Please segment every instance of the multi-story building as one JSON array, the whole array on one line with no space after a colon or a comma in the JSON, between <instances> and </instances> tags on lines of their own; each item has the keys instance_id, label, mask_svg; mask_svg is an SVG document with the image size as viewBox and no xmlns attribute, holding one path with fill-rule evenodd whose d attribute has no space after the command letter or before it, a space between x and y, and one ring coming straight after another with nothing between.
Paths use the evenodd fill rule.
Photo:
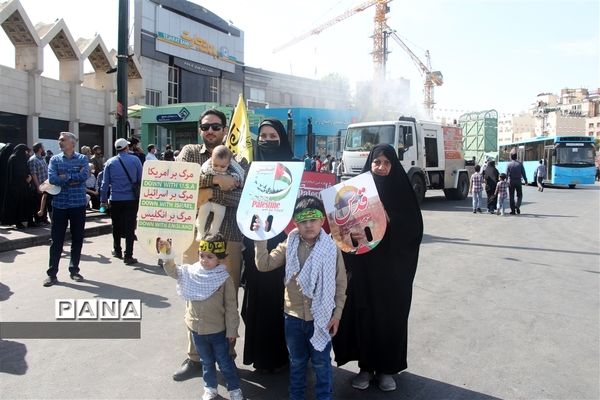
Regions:
<instances>
[{"instance_id":1,"label":"multi-story building","mask_svg":"<svg viewBox=\"0 0 600 400\"><path fill-rule=\"evenodd\" d=\"M589 122L586 123L586 118L592 118L600 116L600 97L597 91L590 93L588 89L582 88L571 89L567 88L561 90L560 96L549 93L543 93L537 96L536 102L531 111L536 120L536 125L535 132L536 136L577 135L589 135Z\"/></svg>"},{"instance_id":2,"label":"multi-story building","mask_svg":"<svg viewBox=\"0 0 600 400\"><path fill-rule=\"evenodd\" d=\"M348 109L350 104L349 90L335 81L307 79L246 66L244 62L244 32L200 5L184 0L134 0L134 32L128 65L128 104L137 110L145 106L164 106L181 103L208 103L230 106L236 105L240 93L244 95L250 109L269 107L310 107ZM116 53L108 50L101 37L75 40L63 20L48 24L33 24L18 0L0 3L0 24L15 48L15 68L0 66L0 142L29 143L44 141L48 149L57 150L57 132L69 130L79 136L79 146L101 144L108 155L111 151L114 138L116 107L116 74L106 74L110 70L115 70ZM155 138L158 145L164 145L179 134L186 135L179 143L197 139L195 132L175 131L171 125L157 126ZM48 44L60 62L59 80L42 77L44 49ZM141 126L139 118L129 118L131 133L139 134ZM94 72L82 73L85 60L90 60Z\"/></svg>"},{"instance_id":3,"label":"multi-story building","mask_svg":"<svg viewBox=\"0 0 600 400\"><path fill-rule=\"evenodd\" d=\"M600 116L595 116L597 117L593 117L587 118L585 119L586 133L587 136L592 136L600 139Z\"/></svg>"},{"instance_id":4,"label":"multi-story building","mask_svg":"<svg viewBox=\"0 0 600 400\"><path fill-rule=\"evenodd\" d=\"M549 93L542 93L537 95L535 104L529 111L518 114L501 115L498 124L498 144L500 145L541 136L572 136L579 135L600 137L600 95L599 90L591 91L583 88L571 89L561 89L560 95Z\"/></svg>"},{"instance_id":5,"label":"multi-story building","mask_svg":"<svg viewBox=\"0 0 600 400\"><path fill-rule=\"evenodd\" d=\"M499 116L498 123L498 146L513 142L519 141L530 138L535 137L535 119L530 113L521 113L519 114L503 114Z\"/></svg>"},{"instance_id":6,"label":"multi-story building","mask_svg":"<svg viewBox=\"0 0 600 400\"><path fill-rule=\"evenodd\" d=\"M105 149L112 148L112 135L115 117L115 76L105 73L115 66L114 54L109 53L100 35L90 39L75 39L62 19L49 24L39 23L34 26L21 4L18 0L0 3L0 24L15 49L15 68L0 65L0 141L5 142L32 144L39 141L45 143L47 149L58 151L57 134L62 131L70 131L79 136L79 145L103 145ZM44 50L45 46L50 46L59 63L59 80L44 77ZM130 63L130 84L133 89L141 77L136 63L133 59ZM83 64L88 59L95 73L83 74Z\"/></svg>"}]
</instances>

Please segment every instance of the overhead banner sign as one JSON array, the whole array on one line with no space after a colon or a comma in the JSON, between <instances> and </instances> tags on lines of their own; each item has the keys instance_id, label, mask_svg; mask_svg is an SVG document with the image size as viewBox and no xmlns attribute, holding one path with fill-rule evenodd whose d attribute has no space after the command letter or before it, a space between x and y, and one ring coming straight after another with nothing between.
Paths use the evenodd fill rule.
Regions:
<instances>
[{"instance_id":1,"label":"overhead banner sign","mask_svg":"<svg viewBox=\"0 0 600 400\"><path fill-rule=\"evenodd\" d=\"M159 7L156 11L156 50L168 54L220 69L231 73L235 72L235 64L243 64L243 38L231 36Z\"/></svg>"},{"instance_id":2,"label":"overhead banner sign","mask_svg":"<svg viewBox=\"0 0 600 400\"><path fill-rule=\"evenodd\" d=\"M174 258L174 255L181 255L191 244L194 239L194 232L197 207L200 170L200 164L194 163L152 160L144 162L137 220L137 234L140 242L147 251L161 259L168 258Z\"/></svg>"}]
</instances>

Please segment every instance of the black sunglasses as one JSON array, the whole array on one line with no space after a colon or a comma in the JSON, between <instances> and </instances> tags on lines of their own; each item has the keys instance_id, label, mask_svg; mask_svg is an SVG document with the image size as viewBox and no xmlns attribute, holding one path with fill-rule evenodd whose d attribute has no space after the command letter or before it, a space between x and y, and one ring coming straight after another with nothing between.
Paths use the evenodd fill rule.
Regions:
<instances>
[{"instance_id":1,"label":"black sunglasses","mask_svg":"<svg viewBox=\"0 0 600 400\"><path fill-rule=\"evenodd\" d=\"M220 131L223 127L223 125L218 123L214 123L212 124L200 124L199 126L202 131L208 131L210 127L213 131Z\"/></svg>"}]
</instances>

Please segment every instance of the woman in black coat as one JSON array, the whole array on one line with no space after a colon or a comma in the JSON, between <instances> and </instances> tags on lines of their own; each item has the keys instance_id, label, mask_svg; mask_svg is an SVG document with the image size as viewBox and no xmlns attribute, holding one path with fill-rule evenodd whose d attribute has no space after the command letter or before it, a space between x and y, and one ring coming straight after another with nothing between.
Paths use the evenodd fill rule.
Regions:
<instances>
[{"instance_id":1,"label":"woman in black coat","mask_svg":"<svg viewBox=\"0 0 600 400\"><path fill-rule=\"evenodd\" d=\"M349 275L347 298L337 335L332 339L336 362L340 365L357 359L360 371L352 380L353 387L360 389L368 388L372 379L377 378L380 389L386 391L395 390L396 386L393 375L407 368L407 326L412 297L412 288L417 266L423 227L421 212L415 195L406 173L401 165L393 148L385 143L372 148L362 172L371 171L380 197L388 217L386 232L380 243L370 252L360 255L345 254L344 258Z\"/></svg>"},{"instance_id":2,"label":"woman in black coat","mask_svg":"<svg viewBox=\"0 0 600 400\"><path fill-rule=\"evenodd\" d=\"M243 360L244 365L252 365L257 370L263 372L277 372L287 365L289 361L284 332L283 304L284 300L284 268L279 268L269 272L259 272L255 264L254 241L244 237L244 244L245 250L243 251L244 269L242 280L244 288L244 294L241 313L245 326L245 334ZM293 161L293 155L284 126L279 120L269 118L262 121L259 127L259 135L253 161ZM287 238L287 234L283 232L267 241L268 252L273 249Z\"/></svg>"},{"instance_id":3,"label":"woman in black coat","mask_svg":"<svg viewBox=\"0 0 600 400\"><path fill-rule=\"evenodd\" d=\"M6 216L5 215L4 200L6 195L6 191L8 176L8 161L14 150L15 145L11 143L7 143L0 150L0 224L5 225Z\"/></svg>"},{"instance_id":4,"label":"woman in black coat","mask_svg":"<svg viewBox=\"0 0 600 400\"><path fill-rule=\"evenodd\" d=\"M13 153L8 159L5 191L4 198L2 223L6 225L15 225L19 229L24 228L23 222L27 222L31 227L33 224L33 215L32 211L33 193L31 185L31 175L27 163L30 149L24 144L19 144L14 149Z\"/></svg>"}]
</instances>

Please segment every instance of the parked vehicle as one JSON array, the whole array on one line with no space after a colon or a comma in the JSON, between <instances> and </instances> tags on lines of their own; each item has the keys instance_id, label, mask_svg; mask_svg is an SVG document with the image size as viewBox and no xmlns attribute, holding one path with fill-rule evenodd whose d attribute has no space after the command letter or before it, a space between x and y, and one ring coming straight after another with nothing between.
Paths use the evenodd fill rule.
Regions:
<instances>
[{"instance_id":1,"label":"parked vehicle","mask_svg":"<svg viewBox=\"0 0 600 400\"><path fill-rule=\"evenodd\" d=\"M465 166L464 154L462 146L462 129L458 126L443 125L438 123L421 121L411 117L401 117L396 121L387 121L356 123L348 126L343 154L344 171L341 180L347 179L360 173L371 148L380 143L387 143L395 149L401 162L407 173L419 202L423 201L426 191L432 189L440 189L444 191L446 198L453 200L461 200L467 198L469 186L469 172Z\"/></svg>"}]
</instances>

